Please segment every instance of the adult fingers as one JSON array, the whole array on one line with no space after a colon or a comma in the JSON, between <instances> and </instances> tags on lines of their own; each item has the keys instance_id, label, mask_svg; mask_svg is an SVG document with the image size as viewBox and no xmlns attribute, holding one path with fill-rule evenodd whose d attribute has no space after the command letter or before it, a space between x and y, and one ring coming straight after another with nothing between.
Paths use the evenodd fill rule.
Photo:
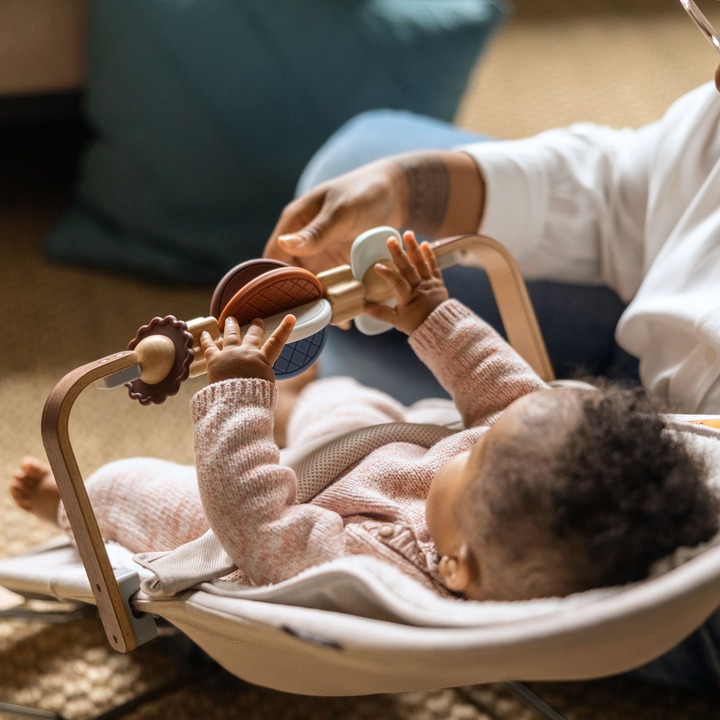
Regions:
<instances>
[{"instance_id":1,"label":"adult fingers","mask_svg":"<svg viewBox=\"0 0 720 720\"><path fill-rule=\"evenodd\" d=\"M324 193L310 192L288 204L282 212L274 230L264 249L263 256L294 264L294 252L288 247L282 246L279 239L286 236L291 237L300 231L317 216L323 205Z\"/></svg>"},{"instance_id":2,"label":"adult fingers","mask_svg":"<svg viewBox=\"0 0 720 720\"><path fill-rule=\"evenodd\" d=\"M226 319L223 331L223 347L235 346L241 344L241 335L239 325L235 317L230 316Z\"/></svg>"},{"instance_id":3,"label":"adult fingers","mask_svg":"<svg viewBox=\"0 0 720 720\"><path fill-rule=\"evenodd\" d=\"M403 236L408 257L421 279L429 279L431 276L431 271L422 252L416 239L415 234L411 231L406 231Z\"/></svg>"},{"instance_id":4,"label":"adult fingers","mask_svg":"<svg viewBox=\"0 0 720 720\"><path fill-rule=\"evenodd\" d=\"M263 345L262 350L271 365L277 360L290 337L296 322L296 318L292 315L287 315Z\"/></svg>"},{"instance_id":5,"label":"adult fingers","mask_svg":"<svg viewBox=\"0 0 720 720\"><path fill-rule=\"evenodd\" d=\"M430 246L427 242L423 242L420 246L420 249L430 270L431 276L437 279L442 279L442 274L438 264L436 256Z\"/></svg>"},{"instance_id":6,"label":"adult fingers","mask_svg":"<svg viewBox=\"0 0 720 720\"><path fill-rule=\"evenodd\" d=\"M297 232L284 234L278 238L278 243L281 249L297 257L306 257L316 255L324 251L335 242L346 236L346 221L349 216L348 211L342 206L336 206L324 205L320 212L307 225Z\"/></svg>"}]
</instances>

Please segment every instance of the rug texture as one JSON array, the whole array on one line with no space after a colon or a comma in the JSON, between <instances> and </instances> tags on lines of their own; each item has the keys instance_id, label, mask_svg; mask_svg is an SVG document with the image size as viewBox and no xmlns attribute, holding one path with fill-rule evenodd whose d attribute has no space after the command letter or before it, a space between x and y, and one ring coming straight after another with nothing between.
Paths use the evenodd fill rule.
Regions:
<instances>
[{"instance_id":1,"label":"rug texture","mask_svg":"<svg viewBox=\"0 0 720 720\"><path fill-rule=\"evenodd\" d=\"M3 312L0 368L0 557L19 554L56 533L14 507L6 490L10 474L24 454L44 457L40 434L40 418L44 400L58 378L76 366L125 347L138 328L155 316L173 314L184 320L207 314L212 288L190 289L77 268L51 265L41 256L41 242L69 198L71 157L18 143L0 127L0 308ZM497 38L469 86L456 122L464 128L504 138L516 138L580 120L634 128L657 118L683 93L711 79L719 59L674 0L606 0L592 4L569 0L519 0L515 18ZM87 619L72 625L55 626L0 622L0 701L31 705L54 711L71 720L90 718L170 676L176 667L175 646L155 642L127 656L111 651L96 619ZM268 719L374 718L412 720L530 720L539 717L500 685L410 694L335 699L295 697L245 685L228 676L212 684L182 690L129 715L132 720L223 718ZM84 475L106 462L124 456L150 455L192 463L191 426L187 402L204 380L187 381L174 401L147 408L129 400L124 390L83 393L72 415L71 432ZM618 678L579 683L535 683L531 686L570 720L642 720L720 718L720 700L650 687Z\"/></svg>"}]
</instances>

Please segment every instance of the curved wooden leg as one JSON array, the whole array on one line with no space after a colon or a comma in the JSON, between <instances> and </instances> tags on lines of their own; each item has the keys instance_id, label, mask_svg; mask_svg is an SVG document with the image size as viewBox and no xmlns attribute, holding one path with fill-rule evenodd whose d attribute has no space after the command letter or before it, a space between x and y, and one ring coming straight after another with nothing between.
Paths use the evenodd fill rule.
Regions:
<instances>
[{"instance_id":1,"label":"curved wooden leg","mask_svg":"<svg viewBox=\"0 0 720 720\"><path fill-rule=\"evenodd\" d=\"M556 378L524 280L514 259L507 249L498 242L490 238L478 235L468 235L444 239L432 244L433 250L439 258L449 253L456 253L459 264L482 267L487 273L504 327L510 344L528 363L542 379L548 382Z\"/></svg>"},{"instance_id":2,"label":"curved wooden leg","mask_svg":"<svg viewBox=\"0 0 720 720\"><path fill-rule=\"evenodd\" d=\"M42 436L47 455L75 538L76 544L86 570L105 631L111 646L121 652L129 652L156 635L155 626L151 616L137 617L133 615L128 602L130 596L139 589L139 578L137 572L123 568L113 571L70 441L68 424L71 408L82 390L95 381L138 364L137 354L131 351L123 351L92 362L74 370L61 379L47 399L42 416Z\"/></svg>"}]
</instances>

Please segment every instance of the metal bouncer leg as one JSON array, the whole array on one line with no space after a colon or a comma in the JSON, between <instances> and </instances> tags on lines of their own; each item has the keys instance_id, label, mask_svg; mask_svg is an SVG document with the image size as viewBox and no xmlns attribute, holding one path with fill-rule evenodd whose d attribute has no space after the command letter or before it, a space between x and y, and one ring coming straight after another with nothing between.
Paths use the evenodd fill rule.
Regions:
<instances>
[{"instance_id":1,"label":"metal bouncer leg","mask_svg":"<svg viewBox=\"0 0 720 720\"><path fill-rule=\"evenodd\" d=\"M59 625L73 622L97 615L97 608L93 605L83 603L47 601L46 607L36 608L30 606L22 605L7 609L0 610L0 620L19 620L30 622Z\"/></svg>"},{"instance_id":2,"label":"metal bouncer leg","mask_svg":"<svg viewBox=\"0 0 720 720\"><path fill-rule=\"evenodd\" d=\"M11 717L26 718L34 718L44 720L65 720L65 718L55 712L0 702L0 713Z\"/></svg>"},{"instance_id":3,"label":"metal bouncer leg","mask_svg":"<svg viewBox=\"0 0 720 720\"><path fill-rule=\"evenodd\" d=\"M548 720L568 720L553 708L523 683L519 682L505 682L504 685L514 694ZM484 712L488 709L473 696L472 692L465 688L455 688L464 698Z\"/></svg>"},{"instance_id":4,"label":"metal bouncer leg","mask_svg":"<svg viewBox=\"0 0 720 720\"><path fill-rule=\"evenodd\" d=\"M523 683L519 682L506 682L505 685L516 695L539 712L549 720L566 720L566 718L549 705Z\"/></svg>"}]
</instances>

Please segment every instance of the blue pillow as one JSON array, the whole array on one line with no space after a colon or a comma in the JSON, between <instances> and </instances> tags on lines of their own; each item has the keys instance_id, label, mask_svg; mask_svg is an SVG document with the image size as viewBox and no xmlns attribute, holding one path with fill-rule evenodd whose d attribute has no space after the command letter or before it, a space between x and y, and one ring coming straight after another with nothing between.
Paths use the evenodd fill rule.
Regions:
<instances>
[{"instance_id":1,"label":"blue pillow","mask_svg":"<svg viewBox=\"0 0 720 720\"><path fill-rule=\"evenodd\" d=\"M451 121L481 49L508 12L503 0L126 0L93 0L90 19L87 115L97 134L86 152L73 206L45 242L50 258L110 268L145 272L175 280L214 283L231 265L259 255L306 162L327 138L352 116L372 108L404 109Z\"/></svg>"}]
</instances>

